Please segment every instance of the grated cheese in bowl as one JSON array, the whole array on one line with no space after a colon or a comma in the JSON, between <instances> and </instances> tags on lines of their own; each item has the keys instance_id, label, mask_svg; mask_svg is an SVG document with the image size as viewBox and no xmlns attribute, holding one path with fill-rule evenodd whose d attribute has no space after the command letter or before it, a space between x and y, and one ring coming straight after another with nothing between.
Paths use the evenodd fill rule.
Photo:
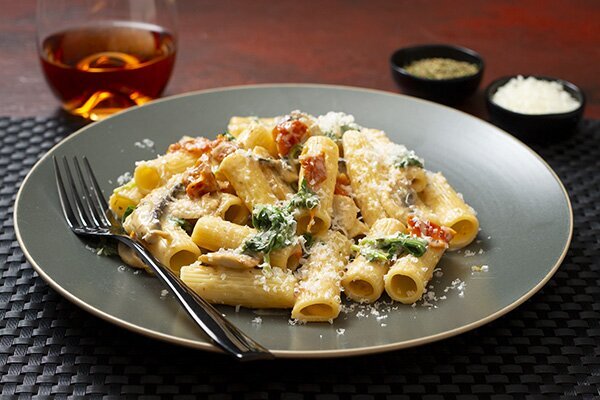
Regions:
<instances>
[{"instance_id":1,"label":"grated cheese in bowl","mask_svg":"<svg viewBox=\"0 0 600 400\"><path fill-rule=\"evenodd\" d=\"M584 92L574 84L563 79L541 76L525 76L502 77L490 83L486 89L486 106L491 122L508 132L527 142L546 143L558 141L563 139L575 132L583 116L586 101Z\"/></svg>"},{"instance_id":2,"label":"grated cheese in bowl","mask_svg":"<svg viewBox=\"0 0 600 400\"><path fill-rule=\"evenodd\" d=\"M581 103L570 95L559 82L540 79L533 77L524 77L520 75L511 79L497 90L492 97L492 101L496 104L508 110L523 114L553 114L570 112L575 110L579 107Z\"/></svg>"}]
</instances>

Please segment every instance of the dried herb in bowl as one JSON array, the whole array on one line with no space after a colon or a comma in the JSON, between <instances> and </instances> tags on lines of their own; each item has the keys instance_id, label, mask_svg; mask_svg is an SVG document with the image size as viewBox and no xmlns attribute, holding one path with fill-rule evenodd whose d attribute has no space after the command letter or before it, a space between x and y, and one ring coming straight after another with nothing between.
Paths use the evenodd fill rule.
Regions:
<instances>
[{"instance_id":1,"label":"dried herb in bowl","mask_svg":"<svg viewBox=\"0 0 600 400\"><path fill-rule=\"evenodd\" d=\"M416 77L427 79L441 80L444 79L451 79L475 75L479 69L477 65L469 62L455 60L450 58L439 58L427 58L415 61L411 63L404 68L408 73Z\"/></svg>"}]
</instances>

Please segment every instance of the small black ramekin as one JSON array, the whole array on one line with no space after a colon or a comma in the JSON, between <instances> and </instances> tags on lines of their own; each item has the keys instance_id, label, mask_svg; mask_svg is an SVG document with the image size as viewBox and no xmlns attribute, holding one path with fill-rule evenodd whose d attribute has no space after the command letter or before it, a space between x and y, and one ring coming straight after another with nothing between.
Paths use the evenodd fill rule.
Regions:
<instances>
[{"instance_id":1,"label":"small black ramekin","mask_svg":"<svg viewBox=\"0 0 600 400\"><path fill-rule=\"evenodd\" d=\"M562 113L540 114L523 114L506 109L493 102L492 97L500 87L516 76L509 76L500 78L492 82L486 89L485 93L486 105L491 122L522 140L535 143L554 142L567 137L573 133L582 119L586 101L583 91L573 83L560 79L546 76L524 75L524 79L531 76L539 80L559 82L571 96L580 103L579 107L572 111Z\"/></svg>"},{"instance_id":2,"label":"small black ramekin","mask_svg":"<svg viewBox=\"0 0 600 400\"><path fill-rule=\"evenodd\" d=\"M392 75L400 87L408 94L413 95L449 105L459 103L474 93L480 84L484 70L484 62L482 57L476 52L470 49L453 45L437 44L430 44L401 48L393 53L390 60ZM463 77L448 79L429 79L417 77L408 73L405 68L413 62L424 58L447 58L476 64L479 70L476 74Z\"/></svg>"}]
</instances>

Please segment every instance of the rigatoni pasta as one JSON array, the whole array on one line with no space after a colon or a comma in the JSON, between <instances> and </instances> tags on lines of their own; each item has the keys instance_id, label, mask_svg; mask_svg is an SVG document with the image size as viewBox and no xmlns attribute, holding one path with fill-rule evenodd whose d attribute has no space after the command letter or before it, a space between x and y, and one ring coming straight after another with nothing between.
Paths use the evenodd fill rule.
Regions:
<instances>
[{"instance_id":1,"label":"rigatoni pasta","mask_svg":"<svg viewBox=\"0 0 600 400\"><path fill-rule=\"evenodd\" d=\"M229 155L220 163L218 172L224 176L242 200L248 209L253 209L254 206L260 204L272 204L278 201L270 186L268 181L261 169L258 161L251 152L239 150L234 153Z\"/></svg>"},{"instance_id":2,"label":"rigatoni pasta","mask_svg":"<svg viewBox=\"0 0 600 400\"><path fill-rule=\"evenodd\" d=\"M125 213L128 209L135 208L140 201L145 196L140 191L133 179L127 183L114 189L109 199L109 208L115 213L118 218L122 218Z\"/></svg>"},{"instance_id":3,"label":"rigatoni pasta","mask_svg":"<svg viewBox=\"0 0 600 400\"><path fill-rule=\"evenodd\" d=\"M333 140L324 136L315 136L310 138L306 141L299 159L300 165L300 173L299 178L300 186L305 185L311 190L315 192L318 197L318 205L312 209L304 209L298 214L297 218L298 228L301 233L308 232L316 235L325 233L330 228L334 192L338 170L339 149Z\"/></svg>"},{"instance_id":4,"label":"rigatoni pasta","mask_svg":"<svg viewBox=\"0 0 600 400\"><path fill-rule=\"evenodd\" d=\"M183 151L173 151L152 160L144 161L138 163L134 171L134 181L141 192L146 193L163 184L172 176L183 172L188 168L194 165L197 159L193 154Z\"/></svg>"},{"instance_id":5,"label":"rigatoni pasta","mask_svg":"<svg viewBox=\"0 0 600 400\"><path fill-rule=\"evenodd\" d=\"M384 289L384 275L388 272L389 260L368 260L363 254L357 254L353 261L348 264L342 283L344 290L346 296L355 301L363 303L371 303L379 299ZM391 218L384 218L377 221L373 226L370 232L370 237L375 238L388 235L392 235L404 231L404 225L398 220Z\"/></svg>"},{"instance_id":6,"label":"rigatoni pasta","mask_svg":"<svg viewBox=\"0 0 600 400\"><path fill-rule=\"evenodd\" d=\"M421 298L444 252L466 246L476 237L479 225L475 212L441 174L427 171L421 158L403 146L392 142L383 131L360 127L350 115L332 112L316 117L296 110L287 115L270 118L233 116L225 132L214 139L185 137L170 146L167 153L152 160L137 162L132 181L115 189L110 199L110 208L128 234L142 242L155 257L180 276L183 282L211 303L254 308L290 308L292 319L302 322L332 322L339 314L344 300L371 303L386 295L400 303L412 304ZM144 267L139 258L121 246L118 251L125 262L136 267Z\"/></svg>"},{"instance_id":7,"label":"rigatoni pasta","mask_svg":"<svg viewBox=\"0 0 600 400\"><path fill-rule=\"evenodd\" d=\"M379 168L379 161L380 155L377 154L371 145L367 136L357 130L351 130L344 133L342 140L344 148L344 156L348 173L355 199L361 211L364 220L368 226L372 226L379 219L388 217L379 197L379 191L381 188L381 183L384 179Z\"/></svg>"},{"instance_id":8,"label":"rigatoni pasta","mask_svg":"<svg viewBox=\"0 0 600 400\"><path fill-rule=\"evenodd\" d=\"M351 242L348 238L337 232L330 231L320 238L319 242L314 245L305 265L301 268L300 280L298 284L298 295L292 310L292 318L303 321L311 322L332 320L339 315L341 302L341 290L340 281L350 253Z\"/></svg>"},{"instance_id":9,"label":"rigatoni pasta","mask_svg":"<svg viewBox=\"0 0 600 400\"><path fill-rule=\"evenodd\" d=\"M479 227L479 223L475 212L464 200L450 185L441 173L433 173L429 172L427 175L428 184L424 190L422 196L425 203L435 213L440 224L452 228L455 232L454 236L450 244L450 249L456 249L464 247L473 241L477 235Z\"/></svg>"},{"instance_id":10,"label":"rigatoni pasta","mask_svg":"<svg viewBox=\"0 0 600 400\"><path fill-rule=\"evenodd\" d=\"M407 254L397 258L395 262L390 267L384 278L386 293L394 300L407 304L412 304L422 297L425 291L427 284L432 277L435 268L456 232L450 228L441 226L429 221L423 221L414 217L408 220L409 230L412 235L416 237L427 237L429 240L427 247L422 254L418 257L413 254Z\"/></svg>"},{"instance_id":11,"label":"rigatoni pasta","mask_svg":"<svg viewBox=\"0 0 600 400\"><path fill-rule=\"evenodd\" d=\"M296 280L290 270L286 271L279 268L273 268L268 275L257 269L236 270L231 268L206 266L199 263L195 263L181 268L181 278L183 282L208 301L217 304L225 304L235 306L243 304L247 308L291 308L295 303L295 297L294 293Z\"/></svg>"}]
</instances>

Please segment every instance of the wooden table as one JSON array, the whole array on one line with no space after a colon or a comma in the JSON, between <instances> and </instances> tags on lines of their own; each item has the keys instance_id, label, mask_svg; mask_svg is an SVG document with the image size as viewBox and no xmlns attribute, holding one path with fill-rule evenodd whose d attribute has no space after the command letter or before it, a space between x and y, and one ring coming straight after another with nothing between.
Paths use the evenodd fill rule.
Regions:
<instances>
[{"instance_id":1,"label":"wooden table","mask_svg":"<svg viewBox=\"0 0 600 400\"><path fill-rule=\"evenodd\" d=\"M337 0L315 1L217 1L179 0L179 53L175 70L165 95L216 87L260 83L294 82L334 84L367 87L400 93L391 76L388 64L389 55L398 47L423 43L449 43L463 45L481 53L487 64L484 80L477 94L458 107L485 119L483 88L499 76L521 73L556 76L573 82L585 90L588 102L585 117L600 118L600 0L552 1L526 0L516 1L444 0L394 1L349 1ZM49 115L57 111L58 103L46 85L39 66L35 41L35 0L8 1L0 1L0 115L20 116Z\"/></svg>"}]
</instances>

